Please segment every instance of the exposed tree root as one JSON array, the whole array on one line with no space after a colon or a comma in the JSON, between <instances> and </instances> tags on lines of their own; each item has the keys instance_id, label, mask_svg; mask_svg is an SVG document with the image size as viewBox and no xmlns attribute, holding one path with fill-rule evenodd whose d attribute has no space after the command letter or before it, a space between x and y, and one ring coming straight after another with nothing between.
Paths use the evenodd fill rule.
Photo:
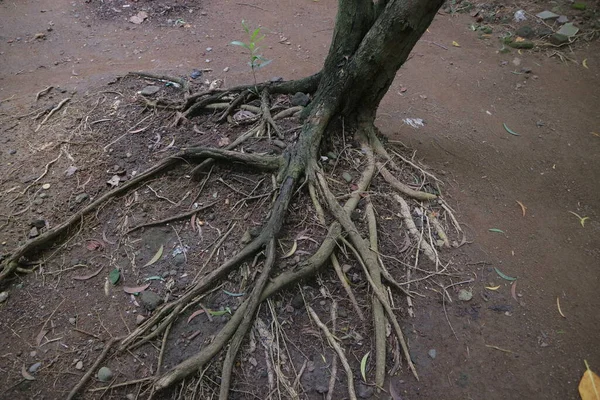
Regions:
<instances>
[{"instance_id":1,"label":"exposed tree root","mask_svg":"<svg viewBox=\"0 0 600 400\"><path fill-rule=\"evenodd\" d=\"M218 161L237 162L251 169L276 174L277 194L259 234L230 258L203 275L203 266L185 293L155 310L152 316L119 341L118 351L128 351L157 339L162 340L156 377L153 382L152 393L161 391L205 369L212 359L227 347L222 367L219 399L225 400L229 395L233 371L241 344L251 328L260 303L279 291L314 275L325 266L332 265L358 317L366 320L352 289L347 282L335 250L339 248L350 249L350 253L362 268L373 294L370 300L374 331L375 385L383 387L386 371L386 326L389 320L402 350L403 357L414 376L418 377L399 323L388 298L386 282L410 297L409 293L384 266L379 251L378 225L374 206L368 196L372 180L379 175L400 193L425 203L439 199L437 195L413 189L400 182L391 172L399 169L376 136L372 118L361 116L354 121L351 131L360 145L361 175L349 194L341 195L347 200L341 206L327 180L323 168L318 162L323 135L338 106L334 101L320 99L307 108L289 108L272 116L269 93L313 92L320 79L318 74L305 80L244 86L223 91L219 89L188 95L180 105L182 111L180 118L191 118L205 108L214 107L223 110L217 119L224 120L237 109L249 108L244 102L255 96L261 99L260 118L257 124L241 135L224 149L191 147L165 159L125 184L104 194L61 224L16 250L3 265L0 281L16 270L20 260L65 236L88 215L110 199L125 193L156 175L184 161L199 161L192 175L201 174ZM259 259L263 249L264 257L261 273L254 283L249 295L210 343L179 364L164 372L161 368L170 329L191 305L196 304L216 287L223 278L249 258ZM314 253L297 265L272 278L272 271L278 257L275 242L285 221L288 206L304 183L308 189L318 221L324 227L330 217L327 233ZM300 112L306 113L306 119L297 141L280 156L241 152L234 150L251 137L265 135L270 138L273 131L279 139L284 137L275 121L294 115ZM408 203L397 194L402 220L418 247L438 266L439 259L432 240L435 233L446 246L449 241L440 223L433 214L428 214L429 235L424 237L414 224ZM355 398L353 373L339 341L333 335L313 309L308 307L310 316L324 333L346 371L349 397ZM143 227L153 226L188 217L215 204L209 203L201 208L131 228L126 234ZM369 236L362 234L351 216L363 200ZM283 383L289 393L296 393L295 385L288 385L284 376ZM177 82L174 77L146 76L150 78ZM89 377L73 388L73 395L81 389ZM228 238L232 228L220 238L220 243ZM204 265L210 262L218 243ZM209 173L203 184L211 178ZM277 372L279 367L274 365L273 370Z\"/></svg>"}]
</instances>

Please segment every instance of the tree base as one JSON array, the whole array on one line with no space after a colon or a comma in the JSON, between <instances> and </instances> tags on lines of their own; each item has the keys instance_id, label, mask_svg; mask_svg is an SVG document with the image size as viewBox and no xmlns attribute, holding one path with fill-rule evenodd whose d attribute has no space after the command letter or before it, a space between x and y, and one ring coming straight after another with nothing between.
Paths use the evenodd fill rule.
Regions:
<instances>
[{"instance_id":1,"label":"tree base","mask_svg":"<svg viewBox=\"0 0 600 400\"><path fill-rule=\"evenodd\" d=\"M202 188L214 180L209 171L217 163L227 168L233 165L273 175L276 191L259 194L241 193L243 202L273 197L268 217L250 241L224 262L214 264L209 261L226 240L237 239L224 234L214 246L206 265L208 274L196 278L182 294L154 311L151 317L125 337L112 341L101 357L105 357L113 345L121 354L156 341L161 347L156 377L144 384L152 384L152 393L164 390L206 369L222 351L226 353L221 369L220 399L228 398L238 351L251 329L258 329L255 318L260 305L277 293L315 276L332 264L358 318L364 320L365 307L360 305L339 260L347 264L354 262L360 269L373 295L366 313L373 317L375 370L373 380L376 386L383 387L387 366L386 356L390 350L385 327L391 326L405 364L417 379L417 372L410 359L407 343L390 301L388 285L410 306L413 295L410 286L417 270L405 270L405 281L388 270L392 255L383 253L380 236L381 224L392 218L406 229L407 248L413 247L415 269L420 258L426 257L432 265L431 277L446 273L435 248L451 245L438 216L442 215L452 222L457 235L462 233L449 208L439 197L438 180L412 162L386 150L382 144L372 121L355 120L341 132L328 132L329 148L323 148L322 140L331 119L335 118L327 101L312 106L297 138L281 155L247 153L248 141L260 139L269 142L288 138L278 123L303 111L297 108L273 108L269 85L265 84L258 93L247 87L200 94L188 95L181 103L169 102L179 111L177 123L181 123L195 113L218 110L217 119L224 120L240 110L250 110L246 102L255 97L261 99L254 124L223 148L190 147L168 157L127 183L103 195L71 216L68 220L16 250L4 262L0 279L7 279L18 269L20 261L36 253L50 243L67 238L84 219L108 202L129 192L182 163L200 162L192 172L202 179ZM252 259L254 269L261 265L260 272L237 309L214 339L195 354L167 371L162 371L162 361L172 327L190 314L191 307L197 306L227 276ZM312 308L307 307L308 313L333 347L347 377L349 397L355 398L352 370L333 327L329 329ZM308 238L286 223L286 218L297 213L312 216L324 234L320 237ZM193 211L143 226L135 226L123 232L123 237L148 226L171 222L176 219L193 217ZM282 252L279 243L283 226L294 238L291 250ZM292 268L275 267L291 257L299 258ZM86 374L72 392L71 397L84 387L91 374ZM293 92L305 83L286 83L275 91L281 93L281 87L289 87ZM299 241L308 241L319 246L302 246ZM417 208L421 211L415 214L405 197ZM401 183L407 176L413 186ZM296 211L287 212L293 202ZM162 75L159 79L176 80ZM389 212L396 208L398 217Z\"/></svg>"}]
</instances>

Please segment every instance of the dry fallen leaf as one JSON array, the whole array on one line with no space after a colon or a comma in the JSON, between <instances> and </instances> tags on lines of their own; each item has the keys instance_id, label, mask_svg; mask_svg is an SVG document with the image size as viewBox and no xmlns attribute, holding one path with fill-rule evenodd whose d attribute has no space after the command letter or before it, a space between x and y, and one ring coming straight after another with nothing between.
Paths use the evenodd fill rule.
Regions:
<instances>
[{"instance_id":1,"label":"dry fallen leaf","mask_svg":"<svg viewBox=\"0 0 600 400\"><path fill-rule=\"evenodd\" d=\"M495 291L499 289L501 286L499 285L498 286L494 286L494 287L491 286L487 286L484 288L492 291Z\"/></svg>"},{"instance_id":2,"label":"dry fallen leaf","mask_svg":"<svg viewBox=\"0 0 600 400\"><path fill-rule=\"evenodd\" d=\"M522 210L522 216L525 217L527 208L523 203L517 200L516 202L518 203Z\"/></svg>"},{"instance_id":3,"label":"dry fallen leaf","mask_svg":"<svg viewBox=\"0 0 600 400\"><path fill-rule=\"evenodd\" d=\"M203 309L200 309L191 314L187 321L188 325L192 319L201 314L205 312L204 311Z\"/></svg>"},{"instance_id":4,"label":"dry fallen leaf","mask_svg":"<svg viewBox=\"0 0 600 400\"><path fill-rule=\"evenodd\" d=\"M461 47L459 43L455 41L453 41L452 44L454 47Z\"/></svg>"},{"instance_id":5,"label":"dry fallen leaf","mask_svg":"<svg viewBox=\"0 0 600 400\"><path fill-rule=\"evenodd\" d=\"M143 266L146 267L151 265L158 261L161 257L163 253L164 247L162 244L159 249L150 261Z\"/></svg>"},{"instance_id":6,"label":"dry fallen leaf","mask_svg":"<svg viewBox=\"0 0 600 400\"><path fill-rule=\"evenodd\" d=\"M151 283L147 283L147 284L141 286L135 287L123 287L123 289L126 293L130 294L139 293L145 290L149 287Z\"/></svg>"},{"instance_id":7,"label":"dry fallen leaf","mask_svg":"<svg viewBox=\"0 0 600 400\"><path fill-rule=\"evenodd\" d=\"M21 374L25 380L31 381L35 380L35 377L28 373L26 369L25 365L23 365L21 370Z\"/></svg>"},{"instance_id":8,"label":"dry fallen leaf","mask_svg":"<svg viewBox=\"0 0 600 400\"><path fill-rule=\"evenodd\" d=\"M578 388L580 396L582 400L600 400L600 378L591 370L587 360L584 360L586 370L579 384Z\"/></svg>"},{"instance_id":9,"label":"dry fallen leaf","mask_svg":"<svg viewBox=\"0 0 600 400\"><path fill-rule=\"evenodd\" d=\"M103 266L96 271L90 274L81 276L73 276L72 279L82 281L90 279L95 276L99 274L102 271L103 267Z\"/></svg>"},{"instance_id":10,"label":"dry fallen leaf","mask_svg":"<svg viewBox=\"0 0 600 400\"><path fill-rule=\"evenodd\" d=\"M584 68L589 69L587 63L587 58L583 60L582 63L583 67L586 67Z\"/></svg>"},{"instance_id":11,"label":"dry fallen leaf","mask_svg":"<svg viewBox=\"0 0 600 400\"><path fill-rule=\"evenodd\" d=\"M559 298L558 296L556 302L558 310L560 314L563 318L567 318L566 317L563 313L561 309Z\"/></svg>"}]
</instances>

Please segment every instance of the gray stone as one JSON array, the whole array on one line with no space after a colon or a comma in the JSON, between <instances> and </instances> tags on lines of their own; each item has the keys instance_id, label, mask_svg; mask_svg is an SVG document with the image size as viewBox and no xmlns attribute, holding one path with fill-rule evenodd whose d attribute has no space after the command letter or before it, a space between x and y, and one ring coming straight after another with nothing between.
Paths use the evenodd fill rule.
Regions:
<instances>
[{"instance_id":1,"label":"gray stone","mask_svg":"<svg viewBox=\"0 0 600 400\"><path fill-rule=\"evenodd\" d=\"M69 319L69 323L72 325L75 325L77 321L78 320L74 317L70 317Z\"/></svg>"},{"instance_id":2,"label":"gray stone","mask_svg":"<svg viewBox=\"0 0 600 400\"><path fill-rule=\"evenodd\" d=\"M79 204L89 199L89 195L86 193L82 193L78 195L77 195L75 199L75 201L78 205Z\"/></svg>"},{"instance_id":3,"label":"gray stone","mask_svg":"<svg viewBox=\"0 0 600 400\"><path fill-rule=\"evenodd\" d=\"M106 382L111 381L114 375L112 371L107 367L101 367L98 372L97 375L98 380L102 382Z\"/></svg>"},{"instance_id":4,"label":"gray stone","mask_svg":"<svg viewBox=\"0 0 600 400\"><path fill-rule=\"evenodd\" d=\"M140 294L139 299L141 304L149 311L153 311L162 303L163 299L157 294L153 292L149 291L145 291Z\"/></svg>"},{"instance_id":5,"label":"gray stone","mask_svg":"<svg viewBox=\"0 0 600 400\"><path fill-rule=\"evenodd\" d=\"M6 291L4 291L0 293L0 303L1 303L5 302L8 298L9 297L9 293Z\"/></svg>"},{"instance_id":6,"label":"gray stone","mask_svg":"<svg viewBox=\"0 0 600 400\"><path fill-rule=\"evenodd\" d=\"M139 315L139 313L136 317L136 324L138 325L140 325L144 322L146 318L142 315Z\"/></svg>"},{"instance_id":7,"label":"gray stone","mask_svg":"<svg viewBox=\"0 0 600 400\"><path fill-rule=\"evenodd\" d=\"M80 360L76 363L75 368L78 370L82 370L83 368L83 362Z\"/></svg>"},{"instance_id":8,"label":"gray stone","mask_svg":"<svg viewBox=\"0 0 600 400\"><path fill-rule=\"evenodd\" d=\"M553 44L555 45L559 45L564 44L569 42L569 40L568 36L559 33L555 33L549 37L549 41Z\"/></svg>"},{"instance_id":9,"label":"gray stone","mask_svg":"<svg viewBox=\"0 0 600 400\"><path fill-rule=\"evenodd\" d=\"M517 29L515 33L519 36L525 38L529 38L533 37L535 33L533 29L529 26L528 25L524 25Z\"/></svg>"},{"instance_id":10,"label":"gray stone","mask_svg":"<svg viewBox=\"0 0 600 400\"><path fill-rule=\"evenodd\" d=\"M45 199L39 198L37 198L32 201L32 204L36 205L40 205L43 204L44 200Z\"/></svg>"},{"instance_id":11,"label":"gray stone","mask_svg":"<svg viewBox=\"0 0 600 400\"><path fill-rule=\"evenodd\" d=\"M160 92L160 88L157 86L150 85L143 88L139 93L142 95L146 96L150 96L156 94L159 90Z\"/></svg>"},{"instance_id":12,"label":"gray stone","mask_svg":"<svg viewBox=\"0 0 600 400\"><path fill-rule=\"evenodd\" d=\"M437 354L436 349L430 349L428 352L429 357L432 357L430 358L435 359Z\"/></svg>"},{"instance_id":13,"label":"gray stone","mask_svg":"<svg viewBox=\"0 0 600 400\"><path fill-rule=\"evenodd\" d=\"M559 15L553 12L546 10L536 14L536 18L537 17L543 20L554 19L558 18L559 16Z\"/></svg>"},{"instance_id":14,"label":"gray stone","mask_svg":"<svg viewBox=\"0 0 600 400\"><path fill-rule=\"evenodd\" d=\"M297 92L297 93L293 95L290 101L292 106L307 106L310 101L310 99L308 95L304 93L300 92Z\"/></svg>"},{"instance_id":15,"label":"gray stone","mask_svg":"<svg viewBox=\"0 0 600 400\"><path fill-rule=\"evenodd\" d=\"M13 155L17 153L17 150L15 149L10 149L9 152L10 155Z\"/></svg>"},{"instance_id":16,"label":"gray stone","mask_svg":"<svg viewBox=\"0 0 600 400\"><path fill-rule=\"evenodd\" d=\"M186 257L184 253L178 253L180 254L176 254L173 258L173 261L174 265L179 266L185 265L184 264L186 260Z\"/></svg>"},{"instance_id":17,"label":"gray stone","mask_svg":"<svg viewBox=\"0 0 600 400\"><path fill-rule=\"evenodd\" d=\"M572 23L565 23L557 32L557 33L568 37L571 37L575 35L579 32L579 28L575 27Z\"/></svg>"},{"instance_id":18,"label":"gray stone","mask_svg":"<svg viewBox=\"0 0 600 400\"><path fill-rule=\"evenodd\" d=\"M374 389L373 388L362 383L359 383L357 389L357 394L359 398L364 398L364 399L372 397L374 393Z\"/></svg>"},{"instance_id":19,"label":"gray stone","mask_svg":"<svg viewBox=\"0 0 600 400\"><path fill-rule=\"evenodd\" d=\"M28 235L28 238L34 238L39 236L39 231L35 226L33 227L32 227Z\"/></svg>"},{"instance_id":20,"label":"gray stone","mask_svg":"<svg viewBox=\"0 0 600 400\"><path fill-rule=\"evenodd\" d=\"M561 15L557 20L558 23L563 24L567 23L568 21L568 17L564 15Z\"/></svg>"},{"instance_id":21,"label":"gray stone","mask_svg":"<svg viewBox=\"0 0 600 400\"><path fill-rule=\"evenodd\" d=\"M42 364L41 362L37 362L30 366L28 370L29 370L30 373L34 373L38 371Z\"/></svg>"},{"instance_id":22,"label":"gray stone","mask_svg":"<svg viewBox=\"0 0 600 400\"><path fill-rule=\"evenodd\" d=\"M472 291L465 289L461 289L459 292L458 296L459 300L464 301L469 301L471 300L473 296Z\"/></svg>"},{"instance_id":23,"label":"gray stone","mask_svg":"<svg viewBox=\"0 0 600 400\"><path fill-rule=\"evenodd\" d=\"M353 179L350 173L346 172L345 171L342 175L343 179L348 183L352 182L352 178Z\"/></svg>"},{"instance_id":24,"label":"gray stone","mask_svg":"<svg viewBox=\"0 0 600 400\"><path fill-rule=\"evenodd\" d=\"M39 198L44 199L48 197L48 194L44 192L43 192L39 194Z\"/></svg>"},{"instance_id":25,"label":"gray stone","mask_svg":"<svg viewBox=\"0 0 600 400\"><path fill-rule=\"evenodd\" d=\"M304 308L304 299L302 295L300 294L298 294L292 299L291 304L295 309L300 309Z\"/></svg>"},{"instance_id":26,"label":"gray stone","mask_svg":"<svg viewBox=\"0 0 600 400\"><path fill-rule=\"evenodd\" d=\"M539 28L538 27L537 34L540 38L541 37L549 36L553 34L553 30L547 27L543 26Z\"/></svg>"},{"instance_id":27,"label":"gray stone","mask_svg":"<svg viewBox=\"0 0 600 400\"><path fill-rule=\"evenodd\" d=\"M39 219L35 220L33 220L30 224L30 226L40 229L44 228L46 225L46 224L45 220Z\"/></svg>"},{"instance_id":28,"label":"gray stone","mask_svg":"<svg viewBox=\"0 0 600 400\"><path fill-rule=\"evenodd\" d=\"M270 82L274 83L279 82L285 81L283 77L276 76L278 77L272 77L270 80Z\"/></svg>"}]
</instances>

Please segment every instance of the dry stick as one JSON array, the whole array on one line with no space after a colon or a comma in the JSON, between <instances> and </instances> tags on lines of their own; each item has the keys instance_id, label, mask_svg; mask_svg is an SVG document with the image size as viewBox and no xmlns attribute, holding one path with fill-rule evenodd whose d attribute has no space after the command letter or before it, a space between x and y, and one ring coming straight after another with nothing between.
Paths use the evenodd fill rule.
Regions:
<instances>
[{"instance_id":1,"label":"dry stick","mask_svg":"<svg viewBox=\"0 0 600 400\"><path fill-rule=\"evenodd\" d=\"M419 379L414 365L412 362L404 336L392 309L387 300L386 294L380 288L376 286L371 277L367 265L370 263L378 264L374 256L375 253L370 250L359 233L355 225L350 218L348 213L343 211L334 196L330 191L322 174L318 171L317 177L328 204L330 210L346 231L354 244L353 247L344 237L342 240L355 254L356 258L363 267L364 272L369 282L391 321L402 346L405 358L413 374L417 380Z\"/></svg>"},{"instance_id":2,"label":"dry stick","mask_svg":"<svg viewBox=\"0 0 600 400\"><path fill-rule=\"evenodd\" d=\"M189 86L188 82L184 79L167 75L155 74L146 72L142 72L132 71L127 74L127 75L153 79L158 80L164 82L174 82L180 85L183 90L187 92L189 90Z\"/></svg>"},{"instance_id":3,"label":"dry stick","mask_svg":"<svg viewBox=\"0 0 600 400\"><path fill-rule=\"evenodd\" d=\"M419 231L416 227L413 220L409 207L407 203L402 197L397 194L394 194L394 199L400 204L401 210L401 215L405 224L407 227L411 236L418 241L419 245L423 250L426 256L436 265L440 262L435 253L429 244L425 241L421 241L421 235Z\"/></svg>"},{"instance_id":4,"label":"dry stick","mask_svg":"<svg viewBox=\"0 0 600 400\"><path fill-rule=\"evenodd\" d=\"M219 123L224 121L231 113L235 107L236 107L245 101L249 94L251 93L250 90L246 90L241 93L230 103L225 111L221 114L217 120Z\"/></svg>"},{"instance_id":5,"label":"dry stick","mask_svg":"<svg viewBox=\"0 0 600 400\"><path fill-rule=\"evenodd\" d=\"M36 94L35 99L36 103L38 101L40 97L46 94L52 89L53 89L53 86L49 86L44 89L43 89Z\"/></svg>"},{"instance_id":6,"label":"dry stick","mask_svg":"<svg viewBox=\"0 0 600 400\"><path fill-rule=\"evenodd\" d=\"M341 268L337 256L333 253L330 258L332 264L336 273L354 308L361 321L365 321L364 315L358 304L353 292ZM317 198L317 195L313 184L309 182L309 193L316 211L318 220L322 225L325 225L325 218L323 209Z\"/></svg>"},{"instance_id":7,"label":"dry stick","mask_svg":"<svg viewBox=\"0 0 600 400\"><path fill-rule=\"evenodd\" d=\"M160 225L166 224L166 223L179 220L184 219L193 215L199 212L209 208L218 202L215 201L196 209L173 216L157 221L147 223L136 226L128 230L125 234L129 234L134 231L142 228Z\"/></svg>"},{"instance_id":8,"label":"dry stick","mask_svg":"<svg viewBox=\"0 0 600 400\"><path fill-rule=\"evenodd\" d=\"M356 396L354 386L353 374L347 359L342 349L337 341L331 333L325 324L322 323L318 316L313 309L309 306L307 306L310 315L318 327L322 330L331 346L333 347L339 358L345 370L347 377L348 389L348 393L351 400L356 400Z\"/></svg>"},{"instance_id":9,"label":"dry stick","mask_svg":"<svg viewBox=\"0 0 600 400\"><path fill-rule=\"evenodd\" d=\"M372 296L373 320L375 331L375 348L376 364L375 383L379 388L383 388L385 377L386 355L386 320L381 303L376 296ZM368 200L365 212L367 217L368 225L370 246L371 250L378 252L377 225L372 201ZM383 286L381 282L381 271L377 262L367 264L372 279L379 291L383 291ZM378 257L377 261L381 261Z\"/></svg>"},{"instance_id":10,"label":"dry stick","mask_svg":"<svg viewBox=\"0 0 600 400\"><path fill-rule=\"evenodd\" d=\"M58 105L51 110L50 111L38 126L35 130L35 132L39 131L40 128L47 122L49 118L62 108L62 106L71 100L71 98L65 98L65 99L61 101Z\"/></svg>"},{"instance_id":11,"label":"dry stick","mask_svg":"<svg viewBox=\"0 0 600 400\"><path fill-rule=\"evenodd\" d=\"M377 166L382 177L395 189L403 194L418 200L426 201L430 200L437 199L437 195L420 191L415 190L409 187L395 178L387 168L381 163L377 163Z\"/></svg>"},{"instance_id":12,"label":"dry stick","mask_svg":"<svg viewBox=\"0 0 600 400\"><path fill-rule=\"evenodd\" d=\"M340 266L337 256L333 253L330 258L332 264L336 273L352 304L358 316L363 323L365 321L365 317L361 310L359 306L352 290Z\"/></svg>"},{"instance_id":13,"label":"dry stick","mask_svg":"<svg viewBox=\"0 0 600 400\"><path fill-rule=\"evenodd\" d=\"M66 399L67 400L72 400L75 396L83 387L91 377L94 373L95 369L96 370L106 357L110 349L114 343L122 339L122 337L113 337L108 341L103 350L94 363L88 370L73 389L71 390Z\"/></svg>"},{"instance_id":14,"label":"dry stick","mask_svg":"<svg viewBox=\"0 0 600 400\"><path fill-rule=\"evenodd\" d=\"M272 127L277 135L278 139L285 139L272 117L270 110L269 91L265 87L261 94L261 109L263 121L263 130L266 130L268 134L270 140L271 139L270 132L270 128Z\"/></svg>"},{"instance_id":15,"label":"dry stick","mask_svg":"<svg viewBox=\"0 0 600 400\"><path fill-rule=\"evenodd\" d=\"M174 322L170 322L166 329L162 339L162 342L158 359L157 366L156 374L157 378L160 374L161 366L162 368L163 359L166 347L168 336L172 327L173 323Z\"/></svg>"},{"instance_id":16,"label":"dry stick","mask_svg":"<svg viewBox=\"0 0 600 400\"><path fill-rule=\"evenodd\" d=\"M275 240L271 239L266 247L266 259L261 273L252 291L242 320L230 342L229 347L223 365L221 376L221 383L219 397L220 400L227 400L231 381L231 375L237 354L242 342L253 322L255 314L261 301L261 295L268 280L273 267L275 263Z\"/></svg>"},{"instance_id":17,"label":"dry stick","mask_svg":"<svg viewBox=\"0 0 600 400\"><path fill-rule=\"evenodd\" d=\"M90 389L89 388L88 392L92 392L103 391L109 389L114 389L116 388L128 386L153 380L155 378L153 377L146 377L148 378L143 378L120 383L109 386Z\"/></svg>"},{"instance_id":18,"label":"dry stick","mask_svg":"<svg viewBox=\"0 0 600 400\"><path fill-rule=\"evenodd\" d=\"M331 374L328 387L328 391L326 400L332 400L333 392L335 387L335 383L337 376L337 360L339 359L334 355L331 367ZM337 303L334 299L333 299L330 315L331 313L332 329L332 334L335 335L336 333L337 304Z\"/></svg>"}]
</instances>

